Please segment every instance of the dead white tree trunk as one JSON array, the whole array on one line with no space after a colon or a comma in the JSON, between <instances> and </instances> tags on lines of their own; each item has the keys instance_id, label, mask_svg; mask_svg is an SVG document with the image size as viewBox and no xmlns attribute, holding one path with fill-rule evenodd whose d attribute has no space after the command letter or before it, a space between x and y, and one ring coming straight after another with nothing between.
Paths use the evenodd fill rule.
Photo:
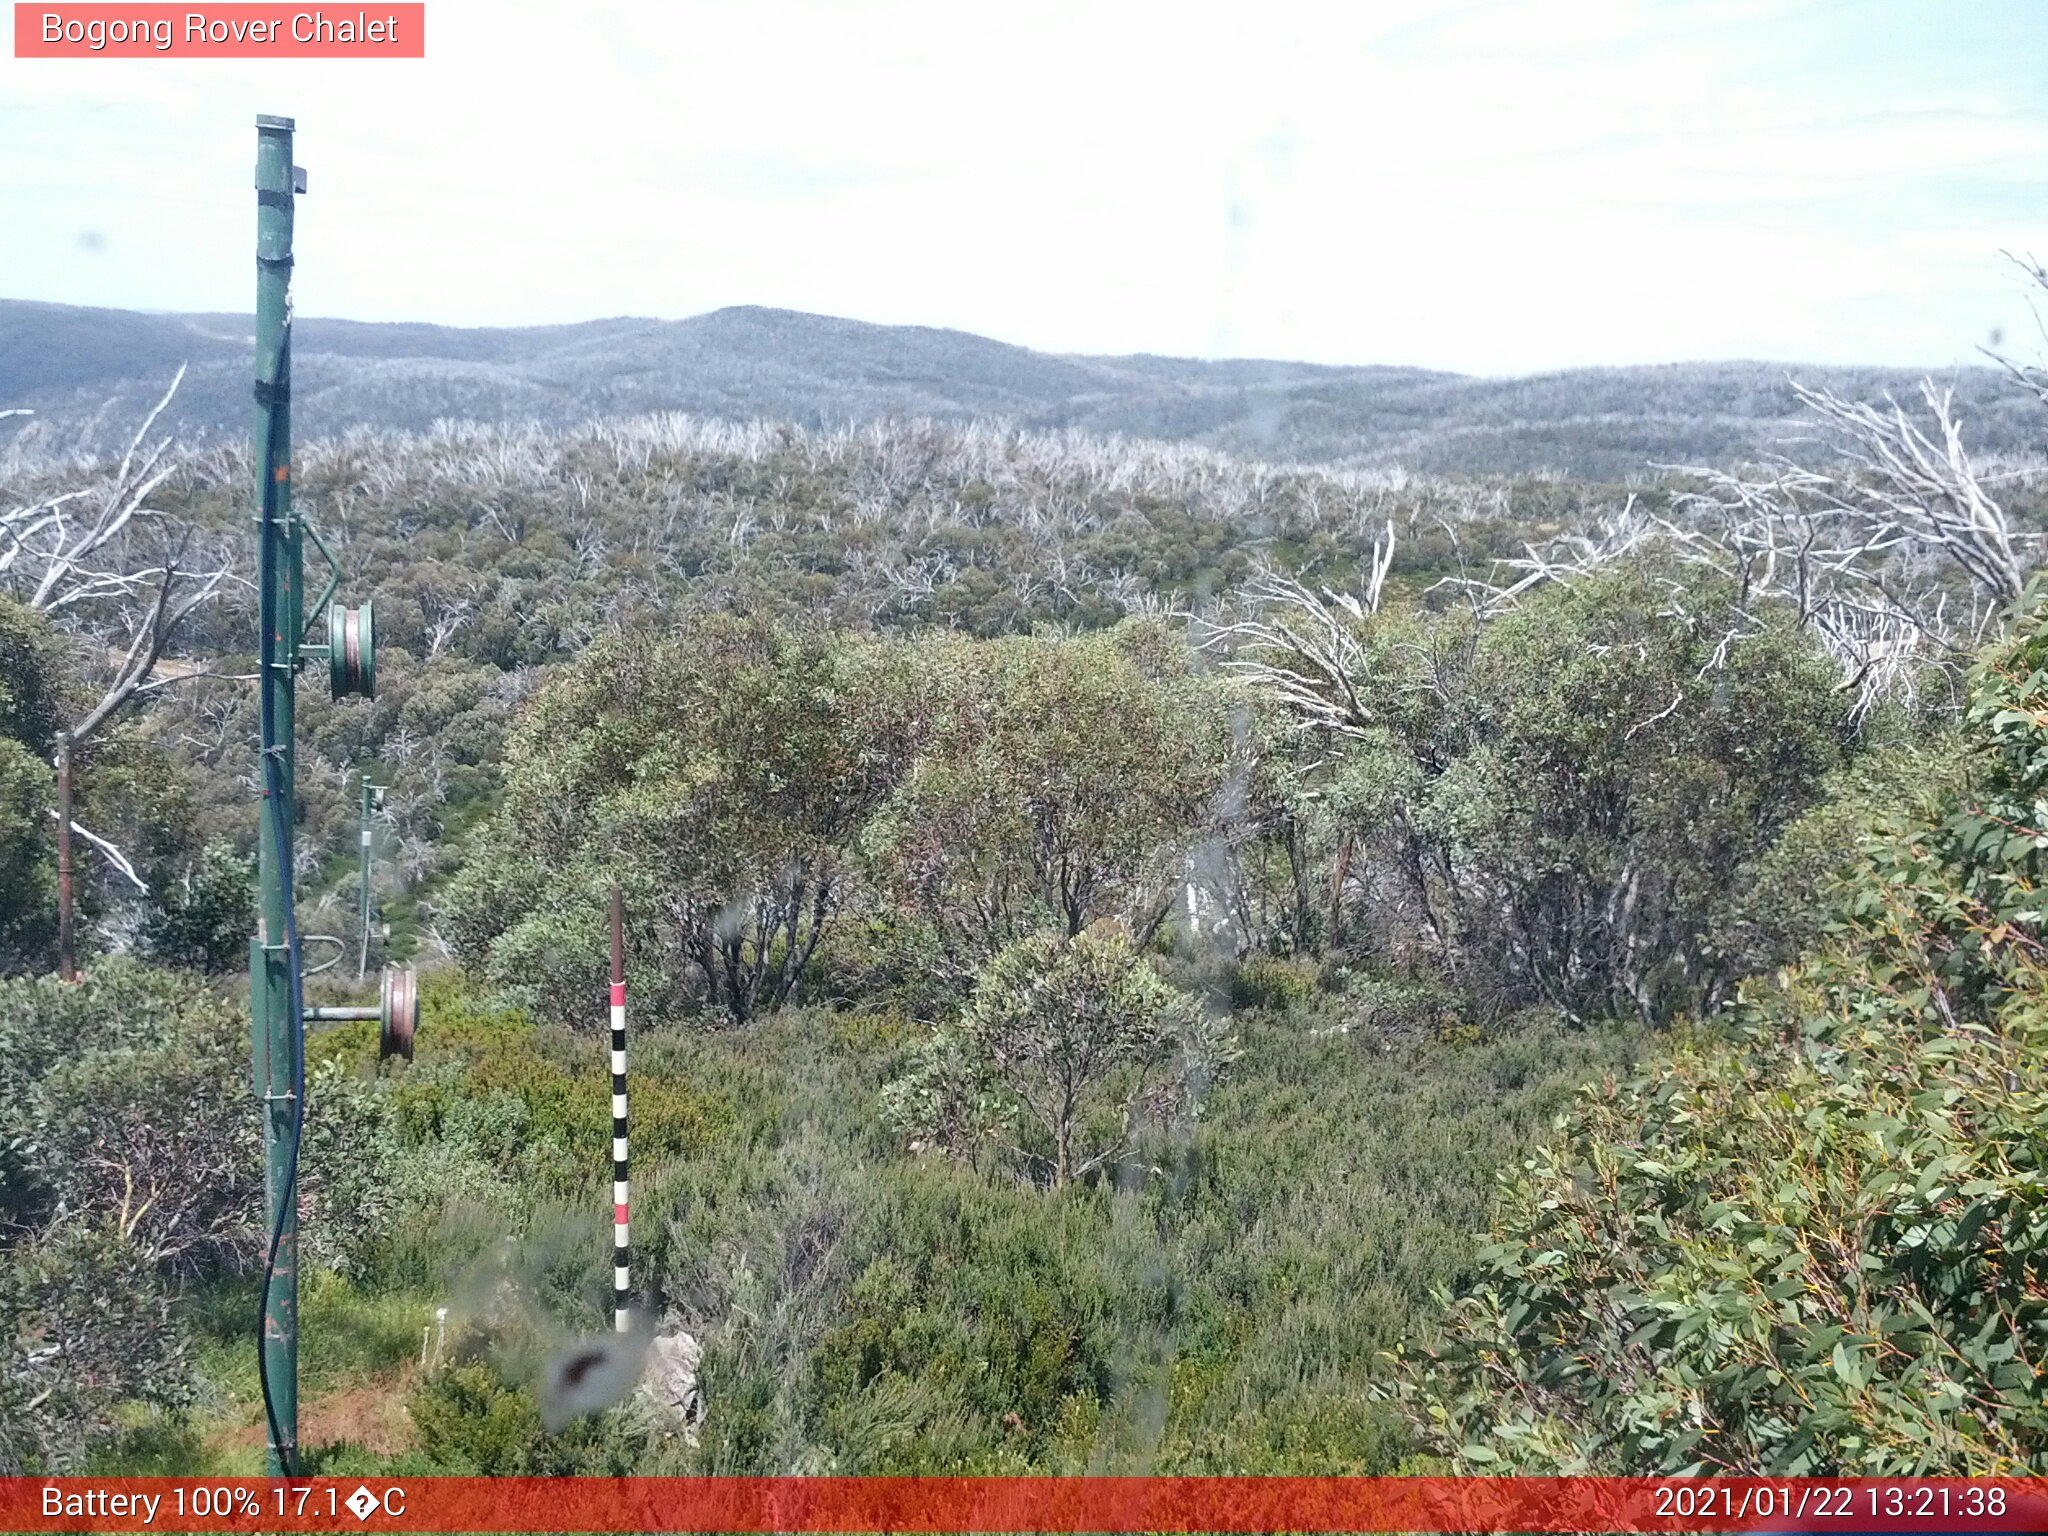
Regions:
<instances>
[{"instance_id":1,"label":"dead white tree trunk","mask_svg":"<svg viewBox=\"0 0 2048 1536\"><path fill-rule=\"evenodd\" d=\"M184 620L218 595L232 568L227 557L187 562L193 530L172 531L150 498L177 470L171 437L149 437L185 376L183 367L140 424L113 470L99 484L49 493L0 512L0 590L11 590L29 607L83 634L114 663L94 702L60 733L55 762L58 796L60 973L76 976L71 837L74 830L99 849L128 880L141 884L124 855L104 838L85 833L71 818L75 755L112 717L138 696L198 672L157 677L157 667ZM143 552L147 546L163 551L156 559ZM145 527L153 532L148 541L137 537Z\"/></svg>"}]
</instances>

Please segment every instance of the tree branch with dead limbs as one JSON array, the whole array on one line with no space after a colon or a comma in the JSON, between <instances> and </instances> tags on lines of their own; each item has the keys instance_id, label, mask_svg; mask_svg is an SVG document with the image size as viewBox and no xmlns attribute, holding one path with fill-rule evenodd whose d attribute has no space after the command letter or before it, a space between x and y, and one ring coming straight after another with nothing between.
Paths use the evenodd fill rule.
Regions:
<instances>
[{"instance_id":1,"label":"tree branch with dead limbs","mask_svg":"<svg viewBox=\"0 0 2048 1536\"><path fill-rule=\"evenodd\" d=\"M1795 624L1816 636L1843 674L1839 689L1858 693L1849 717L1860 722L1886 695L1896 692L1910 699L1918 692L1912 672L1923 661L1960 665L1982 632L1982 618L1964 635L1948 620L1949 594L1923 591L1904 592L1883 568L1900 541L1873 537L1860 542L1831 540L1823 517L1793 516L1776 521L1756 521L1709 530L1660 519L1676 559L1711 569L1738 584L1737 611L1749 618L1764 604L1781 603L1791 611ZM1708 667L1724 664L1731 637L1724 637Z\"/></svg>"},{"instance_id":2,"label":"tree branch with dead limbs","mask_svg":"<svg viewBox=\"0 0 2048 1536\"><path fill-rule=\"evenodd\" d=\"M1523 556L1498 562L1496 569L1511 578L1459 576L1441 578L1429 590L1453 590L1464 594L1481 624L1513 609L1525 593L1548 582L1569 581L1583 577L1633 552L1650 533L1650 523L1636 511L1637 497L1632 493L1621 511L1606 518L1592 533L1565 535L1544 545L1526 543Z\"/></svg>"},{"instance_id":3,"label":"tree branch with dead limbs","mask_svg":"<svg viewBox=\"0 0 2048 1536\"><path fill-rule=\"evenodd\" d=\"M1824 504L1859 521L1879 540L1897 535L1942 554L1958 566L1985 595L2001 605L2016 600L2025 586L2030 564L2016 551L2008 515L1985 488L1967 455L1953 410L1953 390L1937 390L1931 380L1922 380L1922 395L1937 431L1931 437L1893 400L1884 409L1844 400L1829 391L1793 384L1794 392L1816 417L1840 461L1853 472L1840 478L1818 477L1813 490Z\"/></svg>"},{"instance_id":4,"label":"tree branch with dead limbs","mask_svg":"<svg viewBox=\"0 0 2048 1536\"><path fill-rule=\"evenodd\" d=\"M2022 590L2039 555L2038 542L2014 535L2008 516L1968 458L1950 394L1923 380L1922 395L1934 428L1927 431L1889 398L1882 409L1795 383L1791 386L1809 410L1840 467L1832 474L1778 460L1756 474L1657 466L1692 477L1706 488L1678 496L1672 517L1655 520L1678 560L1711 567L1737 584L1741 606L1769 599L1789 604L1799 626L1815 633L1843 671L1843 687L1859 694L1851 716L1859 719L1890 691L1913 695L1915 667L1930 661L1952 669L1961 665ZM1938 574L1943 562L1966 581L1972 598L1967 618L1950 610L1957 594Z\"/></svg>"},{"instance_id":5,"label":"tree branch with dead limbs","mask_svg":"<svg viewBox=\"0 0 2048 1536\"><path fill-rule=\"evenodd\" d=\"M1208 631L1196 648L1231 652L1222 664L1283 701L1302 727L1357 737L1367 735L1374 721L1357 688L1371 661L1359 632L1365 621L1378 610L1396 546L1391 520L1374 546L1365 589L1361 595L1340 594L1325 586L1318 591L1268 569L1250 583L1245 594L1256 607L1256 616L1222 625L1197 620Z\"/></svg>"},{"instance_id":6,"label":"tree branch with dead limbs","mask_svg":"<svg viewBox=\"0 0 2048 1536\"><path fill-rule=\"evenodd\" d=\"M1684 698L1683 689L1675 690L1671 701L1663 709L1633 724L1624 734L1624 741L1631 740L1641 731L1660 721L1669 717L1678 709Z\"/></svg>"},{"instance_id":7,"label":"tree branch with dead limbs","mask_svg":"<svg viewBox=\"0 0 2048 1536\"><path fill-rule=\"evenodd\" d=\"M22 575L27 606L39 612L48 612L92 598L135 590L133 581L121 573L87 568L92 557L113 545L136 519L158 516L147 500L177 469L169 459L170 437L146 444L149 433L174 396L186 372L182 365L166 391L144 418L105 485L98 489L96 512L90 522L76 527L64 509L93 495L90 489L56 495L0 513L0 530L9 535L9 547L0 554L0 577Z\"/></svg>"},{"instance_id":8,"label":"tree branch with dead limbs","mask_svg":"<svg viewBox=\"0 0 2048 1536\"><path fill-rule=\"evenodd\" d=\"M101 699L70 729L74 741L84 741L129 699L162 686L175 678L152 678L170 640L186 617L216 595L230 570L226 565L190 577L185 590L180 591L182 574L174 559L158 569L159 579L147 611L131 619L129 645Z\"/></svg>"},{"instance_id":9,"label":"tree branch with dead limbs","mask_svg":"<svg viewBox=\"0 0 2048 1536\"><path fill-rule=\"evenodd\" d=\"M164 673L151 677L133 690L137 696L176 685L206 680L237 682L256 681L260 675L256 673L238 674L224 673L206 669L197 669Z\"/></svg>"},{"instance_id":10,"label":"tree branch with dead limbs","mask_svg":"<svg viewBox=\"0 0 2048 1536\"><path fill-rule=\"evenodd\" d=\"M0 531L8 535L0 552L0 590L13 589L34 612L61 617L113 660L112 672L96 702L59 737L57 768L59 971L67 977L75 975L70 840L73 833L92 843L139 892L149 889L114 844L78 825L70 814L75 751L127 703L176 679L155 676L166 649L183 621L218 594L232 569L226 556L210 570L186 569L184 561L192 530L165 531L164 515L149 499L179 468L169 435L151 440L156 425L186 375L183 366L143 419L111 471L101 470L97 484L35 500L0 513ZM143 528L152 529L147 544L167 551L154 561L141 552ZM71 509L97 506L88 518Z\"/></svg>"},{"instance_id":11,"label":"tree branch with dead limbs","mask_svg":"<svg viewBox=\"0 0 2048 1536\"><path fill-rule=\"evenodd\" d=\"M203 572L180 567L189 532L161 563L137 563L131 535L139 521L163 516L148 500L176 471L168 435L152 441L154 426L171 403L186 373L183 366L135 430L120 458L101 485L48 496L0 514L6 547L0 550L0 583L14 584L29 608L49 615L99 612L105 604L121 608L125 647L99 700L69 730L75 744L88 738L131 698L164 684L152 675L179 626L194 610L215 597L232 571L227 558ZM68 509L81 502L97 503L89 522L69 516Z\"/></svg>"},{"instance_id":12,"label":"tree branch with dead limbs","mask_svg":"<svg viewBox=\"0 0 2048 1536\"><path fill-rule=\"evenodd\" d=\"M2048 406L2048 368L2035 364L2023 364L1991 346L1980 349L2019 383L2033 393L2044 406ZM2021 257L2009 251L2001 252L2036 288L2048 290L2048 268L2033 256ZM2048 353L2048 324L2031 294L2028 303L2044 348Z\"/></svg>"}]
</instances>

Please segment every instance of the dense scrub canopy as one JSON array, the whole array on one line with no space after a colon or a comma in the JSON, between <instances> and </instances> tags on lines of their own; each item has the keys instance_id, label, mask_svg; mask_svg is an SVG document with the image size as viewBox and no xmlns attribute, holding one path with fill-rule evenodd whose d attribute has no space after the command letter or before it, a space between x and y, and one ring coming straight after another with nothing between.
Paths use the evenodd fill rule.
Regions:
<instances>
[{"instance_id":1,"label":"dense scrub canopy","mask_svg":"<svg viewBox=\"0 0 2048 1536\"><path fill-rule=\"evenodd\" d=\"M636 957L647 967L647 1002L660 1010L693 975L705 1001L739 1021L787 1001L844 894L853 837L889 781L876 676L855 645L755 618L711 613L666 637L622 637L600 645L543 689L513 738L498 837L464 873L449 901L451 934L464 954L486 959L491 975L527 987L561 1017L598 1016L605 959L602 912L611 883L624 883L635 915Z\"/></svg>"},{"instance_id":2,"label":"dense scrub canopy","mask_svg":"<svg viewBox=\"0 0 2048 1536\"><path fill-rule=\"evenodd\" d=\"M1396 606L1353 614L1345 672L1276 696L1258 646L1238 649L1222 672L1201 669L1186 637L1153 620L1074 638L849 635L786 617L706 609L667 633L609 639L554 677L523 717L510 752L505 800L442 911L457 953L560 1016L599 1017L603 891L620 879L637 916L632 944L651 1007L712 1006L739 1020L797 999L806 985L857 990L918 974L964 980L1007 943L1115 918L1142 947L1167 928L1209 950L1349 954L1376 965L1430 969L1503 1010L1541 1002L1589 1017L1623 1011L1653 1022L1716 1006L1737 978L1780 953L1753 890L1778 837L1893 726L1857 718L1822 647L1774 611L1746 614L1712 575L1619 563L1480 623L1468 609Z\"/></svg>"},{"instance_id":3,"label":"dense scrub canopy","mask_svg":"<svg viewBox=\"0 0 2048 1536\"><path fill-rule=\"evenodd\" d=\"M1421 1468L1417 1430L1482 1467L1999 1469L2040 1464L2034 1031L2041 825L2039 640L2011 652L1956 735L1949 664L1879 628L1813 624L1801 550L1855 497L1869 542L1823 586L1832 604L1903 571L1937 605L1968 586L1849 479L1782 480L1761 523L1750 486L1486 482L1237 461L1201 448L909 421L834 431L661 417L558 429L457 426L305 444L293 479L388 641L375 700L299 699L300 914L308 932L353 927L360 778L390 785L372 840L396 952L433 961L417 1060L380 1066L368 1024L314 1035L302 1186L309 1318L308 1341L308 1404L337 1339L372 1390L411 1404L403 1451L432 1471L1390 1471ZM251 606L230 586L183 631L175 672L80 757L79 822L132 857L137 892L80 849L87 952L147 954L188 974L92 958L82 988L0 980L0 1459L43 1467L66 1453L25 1405L80 1442L210 1384L209 1416L256 1442L247 1342L259 1216L245 1008L189 973L238 971L249 928ZM627 1414L543 1437L530 1380L551 1329L601 1327L612 1298L605 908L623 886L634 1010L635 1273L666 1320L706 1343L704 1445L653 1449ZM52 735L108 666L106 630L0 607L0 973L50 964ZM1853 833L1934 783L1969 734L1995 742L1967 800L1872 851L1825 935L1815 891ZM1473 1257L1491 1179L1565 1093L1644 1048L1679 1051L1673 1071L1591 1099ZM246 457L168 451L155 500L200 534L245 534ZM1440 1418L1368 1402L1392 1351L1440 1339L1431 1288L1457 1285L1452 1348L1410 1395ZM33 507L107 472L20 451L0 465ZM2039 480L2006 484L2000 573L2032 559ZM1694 1021L1817 936L1816 955L1709 1030ZM416 1368L420 1325L452 1305L450 1358ZM122 1288L96 1324L97 1277Z\"/></svg>"},{"instance_id":4,"label":"dense scrub canopy","mask_svg":"<svg viewBox=\"0 0 2048 1536\"><path fill-rule=\"evenodd\" d=\"M383 658L378 699L331 705L312 688L301 699L302 882L311 910L331 901L337 927L354 907L355 781L366 772L389 786L378 849L394 954L439 953L440 891L497 797L505 725L541 676L609 634L659 631L691 608L742 601L844 632L954 632L982 637L1087 633L1172 609L1211 610L1266 563L1344 588L1357 582L1378 534L1391 524L1399 533L1388 587L1403 608L1436 578L1481 568L1535 540L1593 534L1626 493L1614 486L1543 477L1482 481L1253 462L1187 445L1105 440L1076 433L908 421L832 430L668 416L600 421L568 429L453 424L411 436L362 432L304 443L294 469L299 502L340 554L349 591L376 594ZM178 786L177 845L141 851L104 806L79 819L130 853L165 862L141 873L152 894L186 887L212 843L252 851L245 755L255 703L244 682L254 615L248 594L231 585L183 623L179 667L212 670L152 693L134 744L98 743L100 754L151 751L163 778L190 764L193 783ZM169 449L152 503L203 538L240 538L251 467L237 446ZM93 483L106 466L41 454L22 437L0 464L14 496L31 503ZM103 947L136 944L138 894L88 856L83 900ZM1646 516L1671 509L1673 486L1649 485L1631 504ZM29 795L34 775L20 763L9 783ZM109 768L81 763L84 794Z\"/></svg>"},{"instance_id":5,"label":"dense scrub canopy","mask_svg":"<svg viewBox=\"0 0 2048 1536\"><path fill-rule=\"evenodd\" d=\"M190 1395L185 1335L169 1312L179 1279L221 1264L236 1266L251 1252L260 1175L256 1121L249 1111L246 1022L190 979L113 960L80 986L42 979L0 982L0 1468L75 1466L122 1398L174 1405Z\"/></svg>"},{"instance_id":6,"label":"dense scrub canopy","mask_svg":"<svg viewBox=\"0 0 2048 1536\"><path fill-rule=\"evenodd\" d=\"M56 917L55 840L53 835L54 785L48 759L60 721L56 682L58 640L47 619L10 599L0 596L0 974L38 968L54 953Z\"/></svg>"},{"instance_id":7,"label":"dense scrub canopy","mask_svg":"<svg viewBox=\"0 0 2048 1536\"><path fill-rule=\"evenodd\" d=\"M1654 1020L1712 1005L1755 958L1719 941L1731 903L1784 827L1823 795L1828 775L1875 736L1855 737L1825 654L1778 616L1745 617L1714 579L1622 563L1576 582L1548 586L1507 614L1480 623L1466 608L1339 615L1342 663L1318 675L1268 643L1240 649L1237 659L1277 724L1265 747L1257 811L1294 898L1267 902L1270 939L1299 950L1343 939L1347 905L1357 908L1355 941L1394 961L1418 954L1509 1006L1537 1000L1590 1016L1624 1011ZM1248 880L1270 879L1271 853L1249 863Z\"/></svg>"},{"instance_id":8,"label":"dense scrub canopy","mask_svg":"<svg viewBox=\"0 0 2048 1536\"><path fill-rule=\"evenodd\" d=\"M1481 1270L1450 1319L1459 1342L1425 1375L1417 1397L1448 1446L1476 1465L1528 1471L2015 1474L2048 1467L2048 1214L2041 1200L2048 1024L2042 879L2048 828L2048 635L2037 612L1976 674L1966 726L1978 747L1969 782L1934 819L1903 814L1868 837L1825 939L1805 961L1748 990L1724 1022L1655 1076L1592 1096L1515 1186Z\"/></svg>"},{"instance_id":9,"label":"dense scrub canopy","mask_svg":"<svg viewBox=\"0 0 2048 1536\"><path fill-rule=\"evenodd\" d=\"M545 687L513 736L503 808L449 898L447 930L461 953L563 1015L597 1016L603 894L614 879L628 891L647 1003L660 1011L696 1000L740 1020L790 1002L843 906L857 894L927 960L921 930L965 973L1003 944L1048 926L1070 936L1100 917L1118 917L1147 938L1167 915L1225 765L1222 715L1166 632L1133 626L1108 637L1063 641L853 636L754 615L708 612L666 636L621 638L599 645Z\"/></svg>"},{"instance_id":10,"label":"dense scrub canopy","mask_svg":"<svg viewBox=\"0 0 2048 1536\"><path fill-rule=\"evenodd\" d=\"M683 1325L706 1341L707 1416L702 1451L659 1467L732 1473L1397 1472L1415 1448L1395 1415L1366 1399L1385 1349L1426 1321L1426 1293L1469 1260L1469 1230L1484 1214L1490 1168L1562 1102L1569 1081L1628 1055L1624 1034L1561 1029L1548 1019L1454 1048L1333 1027L1356 1016L1350 999L1323 997L1312 1011L1239 1013L1242 1055L1207 1088L1197 1120L1136 1126L1126 1173L1053 1189L908 1148L875 1114L878 1091L917 1056L918 1036L885 1018L802 1010L760 1020L748 1031L651 1036L640 1054L735 1096L738 1122L692 1156L667 1160L636 1209L651 1275ZM587 1251L585 1297L605 1297L602 1249Z\"/></svg>"},{"instance_id":11,"label":"dense scrub canopy","mask_svg":"<svg viewBox=\"0 0 2048 1536\"><path fill-rule=\"evenodd\" d=\"M59 732L93 696L93 645L19 603L0 595L0 975L32 974L55 965L57 924L56 788L52 754ZM183 756L158 751L141 721L118 716L73 753L77 766L73 822L83 830L74 841L74 878L81 926L98 929L101 942L127 949L148 947L162 931L202 856L192 824L199 779ZM222 919L247 931L247 902L237 915L230 899Z\"/></svg>"},{"instance_id":12,"label":"dense scrub canopy","mask_svg":"<svg viewBox=\"0 0 2048 1536\"><path fill-rule=\"evenodd\" d=\"M1192 673L1185 643L1163 626L1130 622L1102 636L1065 641L1018 638L979 643L934 636L891 649L887 663L913 688L914 725L900 779L862 840L882 893L934 927L951 957L969 964L1043 928L1072 937L1100 918L1120 920L1142 945L1159 929L1182 890L1189 853L1216 821L1228 750L1226 702Z\"/></svg>"},{"instance_id":13,"label":"dense scrub canopy","mask_svg":"<svg viewBox=\"0 0 2048 1536\"><path fill-rule=\"evenodd\" d=\"M1417 818L1441 840L1482 961L1505 976L1521 976L1544 999L1579 1011L1667 1018L1679 1007L1712 1006L1744 957L1717 952L1714 935L1746 871L1792 817L1816 800L1849 735L1833 672L1818 648L1781 621L1747 632L1731 611L1730 595L1708 583L1666 586L1655 569L1627 568L1557 591L1550 600L1504 618L1479 641L1471 686L1488 718L1469 750L1447 766Z\"/></svg>"}]
</instances>

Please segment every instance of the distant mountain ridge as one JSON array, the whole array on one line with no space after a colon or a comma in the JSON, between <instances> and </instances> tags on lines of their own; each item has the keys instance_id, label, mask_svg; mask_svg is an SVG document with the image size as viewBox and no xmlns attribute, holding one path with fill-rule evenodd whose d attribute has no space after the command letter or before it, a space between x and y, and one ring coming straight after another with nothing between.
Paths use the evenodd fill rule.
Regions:
<instances>
[{"instance_id":1,"label":"distant mountain ridge","mask_svg":"<svg viewBox=\"0 0 2048 1536\"><path fill-rule=\"evenodd\" d=\"M666 411L822 425L898 416L1007 419L1022 425L1195 442L1262 459L1400 466L1429 473L1553 472L1600 478L1626 477L1654 462L1728 463L1784 448L1800 432L1787 374L1865 399L1914 396L1920 375L1908 370L1727 362L1579 370L1510 379L1484 379L1407 367L1048 354L956 330L884 325L783 310L739 306L678 321L619 318L552 326L490 329L303 318L294 333L294 431L309 438L361 427L419 430L442 418L561 424L598 416ZM156 399L181 363L190 371L165 422L190 439L240 438L250 427L251 320L244 315L147 313L0 300L0 407L31 407L54 446L102 446ZM1993 369L1972 367L1941 376L1957 392L1971 449L1982 454L2034 454L2048 445L2035 401Z\"/></svg>"}]
</instances>

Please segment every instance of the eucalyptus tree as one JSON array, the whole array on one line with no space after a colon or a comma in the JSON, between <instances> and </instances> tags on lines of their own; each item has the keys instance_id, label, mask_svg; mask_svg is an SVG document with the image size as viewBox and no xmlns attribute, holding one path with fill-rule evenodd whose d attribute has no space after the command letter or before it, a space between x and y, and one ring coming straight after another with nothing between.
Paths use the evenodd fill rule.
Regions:
<instances>
[{"instance_id":1,"label":"eucalyptus tree","mask_svg":"<svg viewBox=\"0 0 2048 1536\"><path fill-rule=\"evenodd\" d=\"M1141 946L1150 941L1184 898L1190 858L1205 841L1223 835L1217 816L1229 758L1228 714L1218 690L1196 673L1184 641L1158 623L1130 621L1105 634L1066 640L1020 637L980 642L942 635L903 646L894 676L916 708L905 711L904 772L862 839L875 880L892 899L933 926L954 962L970 969L1006 944L1046 928L1072 937L1103 917L1121 920Z\"/></svg>"},{"instance_id":2,"label":"eucalyptus tree","mask_svg":"<svg viewBox=\"0 0 2048 1536\"><path fill-rule=\"evenodd\" d=\"M1696 1037L1639 1079L1585 1095L1505 1192L1490 1239L1452 1306L1441 1354L1418 1365L1404 1388L1436 1448L1486 1473L2013 1476L2048 1468L2048 1365L2037 1320L2048 1307L2038 1105L2048 1087L2041 888L2048 866L2035 825L2048 790L2048 639L2036 608L1974 669L1956 778L1927 804L1875 816L1805 956L1745 989L1716 1031Z\"/></svg>"},{"instance_id":3,"label":"eucalyptus tree","mask_svg":"<svg viewBox=\"0 0 2048 1536\"><path fill-rule=\"evenodd\" d=\"M1577 1011L1662 1017L1716 1000L1745 962L1715 945L1712 932L1735 887L1784 826L1820 796L1825 777L1851 748L1851 704L1819 644L1780 609L1746 610L1732 585L1694 567L1645 553L1529 585L1507 598L1418 611L1272 581L1253 592L1253 613L1211 631L1209 642L1282 723L1267 755L1292 763L1288 814L1268 819L1291 838L1316 825L1334 911L1369 900L1373 918L1359 938L1391 959L1415 951L1504 1004L1537 999Z\"/></svg>"},{"instance_id":4,"label":"eucalyptus tree","mask_svg":"<svg viewBox=\"0 0 2048 1536\"><path fill-rule=\"evenodd\" d=\"M965 1008L930 1035L913 1067L884 1092L885 1111L900 1128L964 1155L992 1141L1005 1159L1059 1189L1113 1164L1131 1150L1140 1132L1188 1108L1232 1051L1226 1033L1192 996L1166 983L1115 923L1099 923L1073 936L1042 932L1006 946L981 970Z\"/></svg>"},{"instance_id":5,"label":"eucalyptus tree","mask_svg":"<svg viewBox=\"0 0 2048 1536\"><path fill-rule=\"evenodd\" d=\"M570 1019L602 1017L603 895L615 879L625 887L634 921L635 958L649 972L643 997L673 1007L684 1003L690 976L702 1001L738 1023L788 1002L846 896L856 835L892 782L893 764L867 707L877 685L872 661L857 642L745 615L705 613L671 633L611 636L550 677L508 739L503 803L479 853L448 895L444 928L461 954Z\"/></svg>"}]
</instances>

